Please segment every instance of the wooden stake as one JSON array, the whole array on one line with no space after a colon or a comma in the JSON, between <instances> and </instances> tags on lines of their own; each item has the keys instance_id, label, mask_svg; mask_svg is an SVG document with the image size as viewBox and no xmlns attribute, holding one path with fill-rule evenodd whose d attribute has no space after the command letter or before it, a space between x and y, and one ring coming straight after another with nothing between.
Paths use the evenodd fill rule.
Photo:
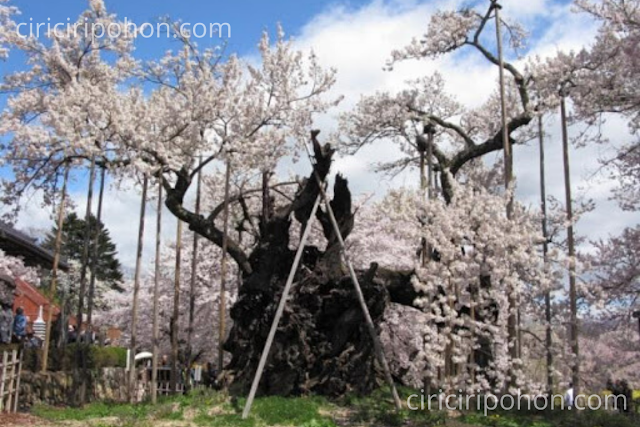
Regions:
<instances>
[{"instance_id":1,"label":"wooden stake","mask_svg":"<svg viewBox=\"0 0 640 427\"><path fill-rule=\"evenodd\" d=\"M102 212L104 191L105 181L106 167L101 168L100 184L97 213L95 229L95 235L93 241L93 250L91 264L91 275L89 287L87 318L87 323L90 329L90 333L93 329L92 320L92 315L94 303L95 287L97 272L97 266L100 238L100 227L102 216Z\"/></svg>"},{"instance_id":2,"label":"wooden stake","mask_svg":"<svg viewBox=\"0 0 640 427\"><path fill-rule=\"evenodd\" d=\"M65 214L66 202L66 193L70 166L67 164L64 174L61 198L59 206L57 229L54 246L54 255L50 287L49 291L51 298L55 297L57 290L57 284L59 263L61 255L61 246ZM44 373L48 370L48 358L51 336L51 330L53 311L51 304L47 316L45 334L45 338L43 346L43 352L41 366L41 372Z\"/></svg>"},{"instance_id":3,"label":"wooden stake","mask_svg":"<svg viewBox=\"0 0 640 427\"><path fill-rule=\"evenodd\" d=\"M163 206L162 201L163 196L162 177L160 174L158 189L157 215L156 220L156 236L155 259L154 285L153 298L153 335L152 342L153 346L152 355L152 373L151 396L153 405L157 403L158 360L159 358L159 321L158 317L159 311L159 291L161 256L161 243L162 221L162 210Z\"/></svg>"},{"instance_id":4,"label":"wooden stake","mask_svg":"<svg viewBox=\"0 0 640 427\"><path fill-rule=\"evenodd\" d=\"M564 171L566 204L568 227L567 226L568 244L568 253L570 261L569 270L569 288L570 310L570 337L572 352L575 358L572 365L572 381L575 395L579 395L579 374L580 370L579 361L578 321L577 316L577 299L576 280L575 247L573 223L572 195L570 169L568 132L567 125L565 96L562 93L561 104L561 115Z\"/></svg>"},{"instance_id":5,"label":"wooden stake","mask_svg":"<svg viewBox=\"0 0 640 427\"><path fill-rule=\"evenodd\" d=\"M250 391L248 398L243 411L242 418L246 419L249 414L269 353L279 322L284 310L285 306L293 281L298 270L298 266L304 251L304 248L312 227L312 221L315 216L320 203L320 196L318 195L312 209L311 214L303 232L298 248L296 252L292 266L280 299L272 325L268 335Z\"/></svg>"},{"instance_id":6,"label":"wooden stake","mask_svg":"<svg viewBox=\"0 0 640 427\"><path fill-rule=\"evenodd\" d=\"M542 116L538 116L539 145L540 161L540 186L542 219L543 247L543 260L546 268L548 252L547 208L546 199L546 184L545 161L544 134ZM553 357L552 348L553 342L552 338L551 296L550 290L545 291L545 318L547 323L546 332L546 353L547 375L547 383L549 395L553 395Z\"/></svg>"},{"instance_id":7,"label":"wooden stake","mask_svg":"<svg viewBox=\"0 0 640 427\"><path fill-rule=\"evenodd\" d=\"M143 186L141 200L141 205L139 223L139 232L138 236L136 260L133 296L132 318L131 329L130 352L129 375L129 399L132 404L135 400L136 380L135 358L137 347L136 335L137 333L138 311L138 297L140 286L140 279L142 264L145 219L147 195L148 183L148 178L145 174L143 181Z\"/></svg>"},{"instance_id":8,"label":"wooden stake","mask_svg":"<svg viewBox=\"0 0 640 427\"><path fill-rule=\"evenodd\" d=\"M218 368L221 373L224 367L224 353L223 344L226 333L226 286L227 264L228 234L229 212L230 175L231 171L231 161L229 157L227 160L225 178L225 194L223 219L224 223L223 230L223 238L221 268L220 302L219 311L219 330L218 353Z\"/></svg>"},{"instance_id":9,"label":"wooden stake","mask_svg":"<svg viewBox=\"0 0 640 427\"><path fill-rule=\"evenodd\" d=\"M90 173L85 216L85 231L82 258L78 300L77 325L78 337L81 337L81 330L83 322L84 300L85 296L89 251L90 243L91 227L90 220L92 207L93 189L95 178L95 168L96 164L94 155L91 159Z\"/></svg>"}]
</instances>

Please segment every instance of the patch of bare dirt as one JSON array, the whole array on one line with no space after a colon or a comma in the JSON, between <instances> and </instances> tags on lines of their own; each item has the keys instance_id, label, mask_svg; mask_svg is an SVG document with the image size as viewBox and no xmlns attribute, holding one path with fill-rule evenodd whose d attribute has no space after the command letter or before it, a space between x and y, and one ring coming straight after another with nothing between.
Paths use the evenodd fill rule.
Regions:
<instances>
[{"instance_id":1,"label":"patch of bare dirt","mask_svg":"<svg viewBox=\"0 0 640 427\"><path fill-rule=\"evenodd\" d=\"M53 425L47 421L41 419L31 415L18 413L0 413L0 426L7 427L50 427Z\"/></svg>"}]
</instances>

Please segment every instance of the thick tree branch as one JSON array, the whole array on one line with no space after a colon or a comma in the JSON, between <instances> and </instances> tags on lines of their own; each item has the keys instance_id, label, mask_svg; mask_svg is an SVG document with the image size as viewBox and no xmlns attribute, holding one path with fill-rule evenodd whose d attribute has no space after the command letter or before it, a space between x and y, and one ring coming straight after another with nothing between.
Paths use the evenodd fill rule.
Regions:
<instances>
[{"instance_id":1,"label":"thick tree branch","mask_svg":"<svg viewBox=\"0 0 640 427\"><path fill-rule=\"evenodd\" d=\"M167 194L165 205L175 216L189 225L189 229L203 236L211 241L218 246L222 248L223 242L223 232L216 227L213 220L207 220L204 216L195 214L184 207L184 197L191 183L190 175L186 169L182 169L178 174L177 182L173 188L164 179L163 181ZM233 239L227 236L227 252L236 262L243 273L247 275L252 273L252 269L248 257L237 242Z\"/></svg>"}]
</instances>

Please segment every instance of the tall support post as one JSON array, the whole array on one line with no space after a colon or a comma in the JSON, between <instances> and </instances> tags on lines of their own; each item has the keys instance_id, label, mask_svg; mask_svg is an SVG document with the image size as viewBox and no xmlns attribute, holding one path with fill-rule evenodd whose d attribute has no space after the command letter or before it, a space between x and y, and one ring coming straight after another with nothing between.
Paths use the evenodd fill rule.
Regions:
<instances>
[{"instance_id":1,"label":"tall support post","mask_svg":"<svg viewBox=\"0 0 640 427\"><path fill-rule=\"evenodd\" d=\"M92 318L94 303L95 287L97 272L97 265L100 240L100 226L102 218L102 214L104 190L105 184L106 166L102 166L101 170L97 214L96 218L95 235L93 241L93 247L91 265L91 275L89 287L87 318L87 324L92 330Z\"/></svg>"},{"instance_id":2,"label":"tall support post","mask_svg":"<svg viewBox=\"0 0 640 427\"><path fill-rule=\"evenodd\" d=\"M567 229L569 265L569 288L570 310L570 341L572 352L574 356L572 367L572 380L575 396L579 395L579 374L580 370L579 361L579 351L578 330L577 307L576 272L575 253L575 246L573 222L572 193L569 154L569 145L567 124L565 94L561 92L561 101L560 105L561 111L562 139L566 205L568 228Z\"/></svg>"},{"instance_id":3,"label":"tall support post","mask_svg":"<svg viewBox=\"0 0 640 427\"><path fill-rule=\"evenodd\" d=\"M181 261L182 243L183 223L178 217L177 221L175 257L174 295L173 306L173 311L171 319L171 362L170 385L172 393L177 393L178 389L178 360L179 356L178 341L180 307L181 273Z\"/></svg>"},{"instance_id":4,"label":"tall support post","mask_svg":"<svg viewBox=\"0 0 640 427\"><path fill-rule=\"evenodd\" d=\"M432 171L433 167L432 163L433 153L433 139L435 131L433 124L429 123L423 126L423 133L427 135L426 139L422 134L417 137L417 146L420 157L420 186L423 197L425 197L427 201L432 199ZM421 262L424 267L429 260L431 254L431 250L428 246L424 235L421 240Z\"/></svg>"},{"instance_id":5,"label":"tall support post","mask_svg":"<svg viewBox=\"0 0 640 427\"><path fill-rule=\"evenodd\" d=\"M132 403L135 401L136 379L135 358L137 347L138 300L142 263L143 245L147 195L148 183L148 177L145 175L143 179L143 187L142 192L139 225L134 282L132 312L131 332L129 362L129 399Z\"/></svg>"},{"instance_id":6,"label":"tall support post","mask_svg":"<svg viewBox=\"0 0 640 427\"><path fill-rule=\"evenodd\" d=\"M54 245L54 256L51 276L50 293L52 297L56 295L57 289L58 272L61 253L61 246L63 231L65 210L66 208L66 193L70 166L68 164L65 169L57 222L57 230ZM41 367L41 372L45 373L48 368L48 356L50 347L53 310L51 308L47 315L45 338L43 346L43 353Z\"/></svg>"},{"instance_id":7,"label":"tall support post","mask_svg":"<svg viewBox=\"0 0 640 427\"><path fill-rule=\"evenodd\" d=\"M425 149L419 149L420 163L419 170L420 168L420 187L423 192L426 192L427 188L426 164L426 154Z\"/></svg>"},{"instance_id":8,"label":"tall support post","mask_svg":"<svg viewBox=\"0 0 640 427\"><path fill-rule=\"evenodd\" d=\"M96 160L94 154L91 159L89 183L87 197L85 217L85 231L82 257L81 262L81 271L78 295L77 320L77 329L79 334L80 334L83 323L84 302L86 290L86 284L89 254L91 229L90 219L91 215L93 194L93 189L95 178L95 174Z\"/></svg>"},{"instance_id":9,"label":"tall support post","mask_svg":"<svg viewBox=\"0 0 640 427\"><path fill-rule=\"evenodd\" d=\"M229 156L226 161L225 184L225 194L223 220L223 238L222 251L221 268L220 291L219 321L218 342L218 369L222 372L224 365L224 353L223 344L226 333L226 296L227 262L228 239L229 207L231 163L231 159Z\"/></svg>"},{"instance_id":10,"label":"tall support post","mask_svg":"<svg viewBox=\"0 0 640 427\"><path fill-rule=\"evenodd\" d=\"M501 108L501 120L502 138L504 154L504 165L505 169L504 178L505 189L509 191L513 178L513 164L512 149L509 134L507 114L506 95L505 72L502 42L502 37L500 13L502 7L496 0L492 0L495 16L496 33L499 67L499 81ZM513 197L510 197L507 207L507 216L511 218L513 207Z\"/></svg>"},{"instance_id":11,"label":"tall support post","mask_svg":"<svg viewBox=\"0 0 640 427\"><path fill-rule=\"evenodd\" d=\"M417 137L417 145L419 156L420 189L423 197L427 197L427 186L428 186L426 173L426 167L427 147L428 143L423 134ZM421 247L419 253L420 255L419 260L422 266L426 266L428 259L428 246L424 234L421 238ZM420 228L425 227L422 224Z\"/></svg>"},{"instance_id":12,"label":"tall support post","mask_svg":"<svg viewBox=\"0 0 640 427\"><path fill-rule=\"evenodd\" d=\"M427 166L426 189L427 202L433 200L434 186L433 157L433 149L434 139L436 131L434 125L429 122L423 127L423 132L427 134L426 147L426 160ZM427 243L425 238L423 235L422 244L422 250L423 256L422 261L422 265L425 266L432 256L432 250ZM427 377L425 386L427 391L427 394L430 395L431 385L432 379Z\"/></svg>"},{"instance_id":13,"label":"tall support post","mask_svg":"<svg viewBox=\"0 0 640 427\"><path fill-rule=\"evenodd\" d=\"M548 240L547 217L546 184L545 159L544 134L542 116L538 116L539 145L540 161L540 187L541 203L543 243L543 259L546 269L548 258ZM551 293L549 289L545 291L545 309L546 331L545 339L546 349L547 386L549 395L553 395L553 356L552 347L553 343L552 334Z\"/></svg>"},{"instance_id":14,"label":"tall support post","mask_svg":"<svg viewBox=\"0 0 640 427\"><path fill-rule=\"evenodd\" d=\"M428 144L427 145L427 194L428 200L433 200L433 147L436 130L432 124L430 124L425 127L425 130L428 136L427 139Z\"/></svg>"},{"instance_id":15,"label":"tall support post","mask_svg":"<svg viewBox=\"0 0 640 427\"><path fill-rule=\"evenodd\" d=\"M158 189L158 195L156 219L155 263L154 278L153 301L152 344L152 368L151 391L151 399L153 404L157 404L158 365L159 355L159 291L161 256L161 245L162 241L161 237L162 229L163 188L162 183L162 176L160 173Z\"/></svg>"},{"instance_id":16,"label":"tall support post","mask_svg":"<svg viewBox=\"0 0 640 427\"><path fill-rule=\"evenodd\" d=\"M499 78L501 109L501 115L502 135L504 155L504 171L505 191L510 192L513 179L513 160L512 151L507 120L507 112L505 82L504 61L502 43L502 38L500 12L502 7L496 0L492 0L495 16L496 35L497 43L499 66ZM509 347L510 356L512 360L519 358L518 327L518 313L517 303L513 294L515 290L511 290L509 297L509 310L508 325ZM507 205L507 218L511 220L513 213L513 193L509 193ZM510 380L512 384L516 381L513 371Z\"/></svg>"},{"instance_id":17,"label":"tall support post","mask_svg":"<svg viewBox=\"0 0 640 427\"><path fill-rule=\"evenodd\" d=\"M194 232L193 237L190 284L189 297L189 306L187 338L187 370L189 370L192 362L193 353L192 344L192 338L194 329L195 313L195 304L197 280L198 252L198 241L199 237L198 233ZM202 172L200 169L198 173L196 191L195 212L196 216L200 214L201 196ZM202 165L202 156L199 159L199 165Z\"/></svg>"},{"instance_id":18,"label":"tall support post","mask_svg":"<svg viewBox=\"0 0 640 427\"><path fill-rule=\"evenodd\" d=\"M297 250L294 259L293 263L277 308L275 316L268 335L250 391L248 398L243 411L242 418L245 419L248 417L268 357L278 325L284 310L288 296L304 250L304 248L312 227L312 221L315 216L320 203L320 196L318 195L314 204L309 220L306 225L304 230Z\"/></svg>"}]
</instances>

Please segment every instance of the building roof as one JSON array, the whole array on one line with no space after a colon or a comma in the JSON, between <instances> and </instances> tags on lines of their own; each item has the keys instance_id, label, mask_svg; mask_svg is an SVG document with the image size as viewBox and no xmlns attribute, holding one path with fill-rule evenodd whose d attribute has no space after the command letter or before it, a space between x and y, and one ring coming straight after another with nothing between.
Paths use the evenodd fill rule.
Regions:
<instances>
[{"instance_id":1,"label":"building roof","mask_svg":"<svg viewBox=\"0 0 640 427\"><path fill-rule=\"evenodd\" d=\"M40 306L47 307L51 304L49 300L44 296L33 286L27 282L19 278L15 279L16 285L16 290L17 296L16 300L20 299L27 300L33 304L31 305L38 307ZM54 314L58 314L59 310L54 304Z\"/></svg>"},{"instance_id":2,"label":"building roof","mask_svg":"<svg viewBox=\"0 0 640 427\"><path fill-rule=\"evenodd\" d=\"M49 270L52 269L54 256L53 252L43 248L33 239L25 234L15 229L11 226L5 223L0 222L0 248L8 255L22 258L26 266L35 267L41 267ZM69 266L62 258L59 263L59 268L64 271L69 271Z\"/></svg>"}]
</instances>

